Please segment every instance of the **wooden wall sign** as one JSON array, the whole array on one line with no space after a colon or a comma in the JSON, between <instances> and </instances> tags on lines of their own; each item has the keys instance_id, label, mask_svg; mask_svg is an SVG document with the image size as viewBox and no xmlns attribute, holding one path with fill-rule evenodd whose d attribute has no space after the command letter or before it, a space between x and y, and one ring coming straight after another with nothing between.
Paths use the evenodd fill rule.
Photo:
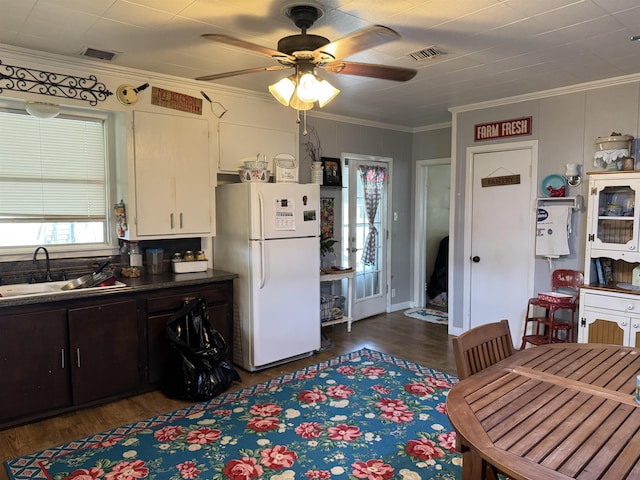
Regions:
<instances>
[{"instance_id":1,"label":"wooden wall sign","mask_svg":"<svg viewBox=\"0 0 640 480\"><path fill-rule=\"evenodd\" d=\"M532 116L515 119L474 125L474 129L475 141L479 141L507 137L529 135L532 133Z\"/></svg>"},{"instance_id":2,"label":"wooden wall sign","mask_svg":"<svg viewBox=\"0 0 640 480\"><path fill-rule=\"evenodd\" d=\"M516 185L521 183L519 174L512 175L501 176L491 177L486 177L481 179L481 187L490 187L512 185Z\"/></svg>"},{"instance_id":3,"label":"wooden wall sign","mask_svg":"<svg viewBox=\"0 0 640 480\"><path fill-rule=\"evenodd\" d=\"M202 99L156 87L152 87L151 104L195 114L202 115Z\"/></svg>"}]
</instances>

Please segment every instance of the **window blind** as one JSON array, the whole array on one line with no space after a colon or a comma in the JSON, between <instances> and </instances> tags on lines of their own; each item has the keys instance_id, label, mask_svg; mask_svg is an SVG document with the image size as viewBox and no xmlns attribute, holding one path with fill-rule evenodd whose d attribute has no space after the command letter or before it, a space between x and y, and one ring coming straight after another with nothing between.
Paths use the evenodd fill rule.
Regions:
<instances>
[{"instance_id":1,"label":"window blind","mask_svg":"<svg viewBox=\"0 0 640 480\"><path fill-rule=\"evenodd\" d=\"M100 119L72 117L59 117L41 120L26 114L0 111L0 222L13 221L60 221L105 220L106 212L105 153L104 122Z\"/></svg>"}]
</instances>

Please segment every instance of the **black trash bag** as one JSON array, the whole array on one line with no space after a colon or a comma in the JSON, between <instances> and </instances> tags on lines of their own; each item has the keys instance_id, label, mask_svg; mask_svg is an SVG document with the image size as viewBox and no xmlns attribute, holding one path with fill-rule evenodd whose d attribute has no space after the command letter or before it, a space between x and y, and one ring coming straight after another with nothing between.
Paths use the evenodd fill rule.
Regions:
<instances>
[{"instance_id":1,"label":"black trash bag","mask_svg":"<svg viewBox=\"0 0 640 480\"><path fill-rule=\"evenodd\" d=\"M188 302L166 322L166 334L172 347L165 374L163 390L170 398L204 401L212 398L227 390L232 383L241 379L228 358L229 351L228 346L221 334L211 326L205 299L195 299Z\"/></svg>"}]
</instances>

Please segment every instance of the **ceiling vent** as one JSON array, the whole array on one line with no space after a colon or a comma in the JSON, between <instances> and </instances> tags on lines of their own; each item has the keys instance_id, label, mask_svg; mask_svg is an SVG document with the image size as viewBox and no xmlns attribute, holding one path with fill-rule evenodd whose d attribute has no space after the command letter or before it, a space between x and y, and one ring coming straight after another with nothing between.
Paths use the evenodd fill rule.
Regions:
<instances>
[{"instance_id":1,"label":"ceiling vent","mask_svg":"<svg viewBox=\"0 0 640 480\"><path fill-rule=\"evenodd\" d=\"M87 47L81 52L81 56L103 60L111 61L115 59L121 52L114 52L110 51L102 50Z\"/></svg>"},{"instance_id":2,"label":"ceiling vent","mask_svg":"<svg viewBox=\"0 0 640 480\"><path fill-rule=\"evenodd\" d=\"M429 47L409 54L410 57L417 61L423 61L430 60L445 54L445 52L434 46Z\"/></svg>"}]
</instances>

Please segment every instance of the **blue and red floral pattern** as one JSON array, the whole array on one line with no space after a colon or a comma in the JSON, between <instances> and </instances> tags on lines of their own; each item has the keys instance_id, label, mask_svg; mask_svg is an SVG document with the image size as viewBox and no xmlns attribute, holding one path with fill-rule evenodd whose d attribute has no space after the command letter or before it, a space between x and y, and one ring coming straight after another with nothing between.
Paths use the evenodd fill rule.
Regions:
<instances>
[{"instance_id":1,"label":"blue and red floral pattern","mask_svg":"<svg viewBox=\"0 0 640 480\"><path fill-rule=\"evenodd\" d=\"M444 373L371 350L365 349L305 368L289 375L174 412L30 455L5 462L12 480L43 478L51 480L180 480L184 479L237 480L265 479L280 480L327 480L347 477L351 480L386 480L453 479L461 477L461 457L455 448L455 437L446 414L446 395L458 379Z\"/></svg>"}]
</instances>

